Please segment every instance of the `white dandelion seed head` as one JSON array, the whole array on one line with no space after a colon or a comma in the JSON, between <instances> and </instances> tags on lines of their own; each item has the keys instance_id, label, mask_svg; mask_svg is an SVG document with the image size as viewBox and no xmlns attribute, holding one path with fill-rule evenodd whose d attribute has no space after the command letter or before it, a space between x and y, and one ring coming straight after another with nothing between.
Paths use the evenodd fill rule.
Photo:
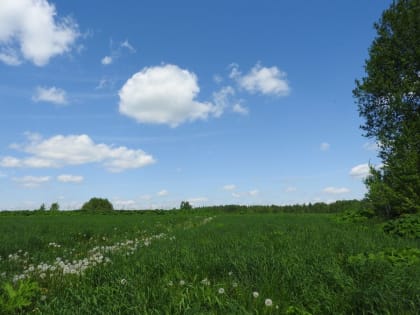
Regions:
<instances>
[{"instance_id":1,"label":"white dandelion seed head","mask_svg":"<svg viewBox=\"0 0 420 315\"><path fill-rule=\"evenodd\" d=\"M256 291L255 290L252 294L254 298L258 298L259 297L259 293Z\"/></svg>"},{"instance_id":2,"label":"white dandelion seed head","mask_svg":"<svg viewBox=\"0 0 420 315\"><path fill-rule=\"evenodd\" d=\"M272 300L267 298L266 300L265 298L265 304L267 307L271 307L273 304Z\"/></svg>"},{"instance_id":3,"label":"white dandelion seed head","mask_svg":"<svg viewBox=\"0 0 420 315\"><path fill-rule=\"evenodd\" d=\"M120 282L122 285L126 285L127 284L127 280L125 279L121 279Z\"/></svg>"},{"instance_id":4,"label":"white dandelion seed head","mask_svg":"<svg viewBox=\"0 0 420 315\"><path fill-rule=\"evenodd\" d=\"M185 286L185 281L184 280L180 280L179 285L183 286L184 284Z\"/></svg>"},{"instance_id":5,"label":"white dandelion seed head","mask_svg":"<svg viewBox=\"0 0 420 315\"><path fill-rule=\"evenodd\" d=\"M224 288L219 288L218 291L219 294L224 294L225 292Z\"/></svg>"}]
</instances>

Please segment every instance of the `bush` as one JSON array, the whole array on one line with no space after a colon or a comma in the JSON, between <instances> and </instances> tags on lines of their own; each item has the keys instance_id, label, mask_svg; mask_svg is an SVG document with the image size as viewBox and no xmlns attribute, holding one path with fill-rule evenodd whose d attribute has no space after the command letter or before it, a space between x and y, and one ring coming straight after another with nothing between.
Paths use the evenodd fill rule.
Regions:
<instances>
[{"instance_id":1,"label":"bush","mask_svg":"<svg viewBox=\"0 0 420 315\"><path fill-rule=\"evenodd\" d=\"M385 224L383 228L385 232L390 234L408 238L416 239L420 239L420 215L402 215L400 218L390 221Z\"/></svg>"},{"instance_id":2,"label":"bush","mask_svg":"<svg viewBox=\"0 0 420 315\"><path fill-rule=\"evenodd\" d=\"M107 199L99 198L93 197L95 198L91 198L88 202L84 203L81 209L81 210L94 211L110 211L114 210L112 203Z\"/></svg>"}]
</instances>

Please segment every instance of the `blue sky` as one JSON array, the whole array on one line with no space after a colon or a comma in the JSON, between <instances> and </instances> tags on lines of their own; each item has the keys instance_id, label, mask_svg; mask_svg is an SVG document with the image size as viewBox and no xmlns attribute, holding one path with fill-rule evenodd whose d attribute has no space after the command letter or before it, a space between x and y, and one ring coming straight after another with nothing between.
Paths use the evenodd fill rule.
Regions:
<instances>
[{"instance_id":1,"label":"blue sky","mask_svg":"<svg viewBox=\"0 0 420 315\"><path fill-rule=\"evenodd\" d=\"M361 123L352 94L355 79L364 76L363 64L375 34L373 24L392 1L219 1L88 1L7 0L0 3L0 209L33 209L44 203L59 202L62 208L77 208L93 196L108 198L118 208L173 208L186 199L196 206L218 204L287 204L362 198L365 192L362 180L367 170L367 163L378 164L374 140L364 138L359 127Z\"/></svg>"}]
</instances>

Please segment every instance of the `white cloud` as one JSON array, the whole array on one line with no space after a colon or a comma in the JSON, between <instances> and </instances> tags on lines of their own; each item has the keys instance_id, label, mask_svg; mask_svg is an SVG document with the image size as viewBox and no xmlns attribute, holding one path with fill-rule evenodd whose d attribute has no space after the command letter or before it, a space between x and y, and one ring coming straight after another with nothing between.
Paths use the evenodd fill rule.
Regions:
<instances>
[{"instance_id":1,"label":"white cloud","mask_svg":"<svg viewBox=\"0 0 420 315\"><path fill-rule=\"evenodd\" d=\"M23 187L28 188L34 188L38 187L42 184L50 181L51 178L48 176L42 176L38 177L32 176L25 176L23 177L17 178L13 178L13 182L14 181L21 184Z\"/></svg>"},{"instance_id":2,"label":"white cloud","mask_svg":"<svg viewBox=\"0 0 420 315\"><path fill-rule=\"evenodd\" d=\"M145 200L151 200L152 198L152 196L148 195L144 195L140 196L140 199Z\"/></svg>"},{"instance_id":3,"label":"white cloud","mask_svg":"<svg viewBox=\"0 0 420 315\"><path fill-rule=\"evenodd\" d=\"M324 142L320 144L320 150L323 151L328 151L330 148L330 144L326 142Z\"/></svg>"},{"instance_id":4,"label":"white cloud","mask_svg":"<svg viewBox=\"0 0 420 315\"><path fill-rule=\"evenodd\" d=\"M208 198L206 197L198 197L194 198L189 198L187 201L193 206L199 206L203 205L207 200L208 202Z\"/></svg>"},{"instance_id":5,"label":"white cloud","mask_svg":"<svg viewBox=\"0 0 420 315\"><path fill-rule=\"evenodd\" d=\"M233 191L232 196L236 198L240 198L241 196L241 194L239 193L234 192Z\"/></svg>"},{"instance_id":6,"label":"white cloud","mask_svg":"<svg viewBox=\"0 0 420 315\"><path fill-rule=\"evenodd\" d=\"M12 66L16 66L21 64L22 63L17 54L15 53L17 52L12 51L6 52L8 51L2 51L4 52L0 52L0 61L1 61L6 64Z\"/></svg>"},{"instance_id":7,"label":"white cloud","mask_svg":"<svg viewBox=\"0 0 420 315\"><path fill-rule=\"evenodd\" d=\"M249 191L248 194L253 197L257 196L258 194L259 196L259 192L260 193L258 189L256 189Z\"/></svg>"},{"instance_id":8,"label":"white cloud","mask_svg":"<svg viewBox=\"0 0 420 315\"><path fill-rule=\"evenodd\" d=\"M229 185L224 185L223 188L224 190L231 191L236 189L236 185L232 184L227 184Z\"/></svg>"},{"instance_id":9,"label":"white cloud","mask_svg":"<svg viewBox=\"0 0 420 315\"><path fill-rule=\"evenodd\" d=\"M367 177L368 176L370 172L370 168L368 163L363 163L365 164L360 164L353 167L350 171L349 175L355 178L363 179Z\"/></svg>"},{"instance_id":10,"label":"white cloud","mask_svg":"<svg viewBox=\"0 0 420 315\"><path fill-rule=\"evenodd\" d=\"M0 5L0 60L10 65L16 65L20 64L22 59L29 60L39 67L47 64L52 57L63 54L70 51L79 34L77 25L70 17L58 18L55 6L46 0L19 0L7 1L1 0Z\"/></svg>"},{"instance_id":11,"label":"white cloud","mask_svg":"<svg viewBox=\"0 0 420 315\"><path fill-rule=\"evenodd\" d=\"M136 51L136 49L127 41L129 40L126 40L120 44L120 47L128 49L131 53L135 53Z\"/></svg>"},{"instance_id":12,"label":"white cloud","mask_svg":"<svg viewBox=\"0 0 420 315\"><path fill-rule=\"evenodd\" d=\"M66 92L62 89L54 87L47 88L45 87L37 87L35 95L32 98L33 101L38 102L48 102L60 105L63 105L67 103L67 101Z\"/></svg>"},{"instance_id":13,"label":"white cloud","mask_svg":"<svg viewBox=\"0 0 420 315\"><path fill-rule=\"evenodd\" d=\"M233 107L233 109L232 107L233 112L238 113L243 115L247 115L249 112L249 110L245 107L240 104L241 103L236 103Z\"/></svg>"},{"instance_id":14,"label":"white cloud","mask_svg":"<svg viewBox=\"0 0 420 315\"><path fill-rule=\"evenodd\" d=\"M139 208L137 204L134 200L130 200L116 199L118 200L113 200L113 204L115 209L130 210L134 209Z\"/></svg>"},{"instance_id":15,"label":"white cloud","mask_svg":"<svg viewBox=\"0 0 420 315\"><path fill-rule=\"evenodd\" d=\"M83 176L73 175L66 174L62 174L62 175L57 176L57 180L64 183L81 183L84 179L84 177Z\"/></svg>"},{"instance_id":16,"label":"white cloud","mask_svg":"<svg viewBox=\"0 0 420 315\"><path fill-rule=\"evenodd\" d=\"M29 142L23 145L18 146L22 151L32 155L23 159L7 156L0 159L0 166L5 167L62 167L68 165L79 165L89 163L100 163L108 170L112 172L120 172L129 169L140 168L155 162L154 158L141 150L130 149L124 146L118 147L109 146L105 144L97 144L87 135L70 135L69 136L57 135L45 140L38 136L34 137L28 135Z\"/></svg>"},{"instance_id":17,"label":"white cloud","mask_svg":"<svg viewBox=\"0 0 420 315\"><path fill-rule=\"evenodd\" d=\"M290 186L286 188L285 191L286 192L288 193L297 191L297 188L292 186Z\"/></svg>"},{"instance_id":18,"label":"white cloud","mask_svg":"<svg viewBox=\"0 0 420 315\"><path fill-rule=\"evenodd\" d=\"M230 86L225 86L218 91L213 93L214 111L214 116L219 117L222 115L225 109L226 108L231 106L231 99L235 94L235 90Z\"/></svg>"},{"instance_id":19,"label":"white cloud","mask_svg":"<svg viewBox=\"0 0 420 315\"><path fill-rule=\"evenodd\" d=\"M113 58L110 56L106 56L101 59L101 63L104 65L108 65L112 63L113 62Z\"/></svg>"},{"instance_id":20,"label":"white cloud","mask_svg":"<svg viewBox=\"0 0 420 315\"><path fill-rule=\"evenodd\" d=\"M233 64L230 66L231 70L229 77L235 80L240 87L251 93L260 93L266 95L287 96L291 92L286 78L287 74L276 67L264 67L257 63L247 74L243 75L239 69L238 64Z\"/></svg>"},{"instance_id":21,"label":"white cloud","mask_svg":"<svg viewBox=\"0 0 420 315\"><path fill-rule=\"evenodd\" d=\"M163 197L161 196L166 196L170 193L166 190L164 189L160 191L157 193L157 195Z\"/></svg>"},{"instance_id":22,"label":"white cloud","mask_svg":"<svg viewBox=\"0 0 420 315\"><path fill-rule=\"evenodd\" d=\"M217 84L219 84L223 82L223 77L217 74L216 73L213 77L213 81Z\"/></svg>"},{"instance_id":23,"label":"white cloud","mask_svg":"<svg viewBox=\"0 0 420 315\"><path fill-rule=\"evenodd\" d=\"M340 188L334 187L327 187L323 189L323 192L329 194L335 194L333 195L340 194L345 194L350 192L350 190L349 189L344 187Z\"/></svg>"},{"instance_id":24,"label":"white cloud","mask_svg":"<svg viewBox=\"0 0 420 315\"><path fill-rule=\"evenodd\" d=\"M165 65L145 68L138 72L128 79L119 92L119 112L134 119L141 123L166 124L175 127L187 121L194 121L200 119L205 119L211 114L218 114L218 109L210 103L203 103L196 100L198 94L200 89L198 84L196 75L175 65Z\"/></svg>"}]
</instances>

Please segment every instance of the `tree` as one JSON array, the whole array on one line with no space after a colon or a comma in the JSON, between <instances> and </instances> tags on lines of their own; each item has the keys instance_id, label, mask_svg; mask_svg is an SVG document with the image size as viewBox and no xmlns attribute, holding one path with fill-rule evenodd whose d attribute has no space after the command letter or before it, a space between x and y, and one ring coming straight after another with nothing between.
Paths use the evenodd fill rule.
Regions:
<instances>
[{"instance_id":1,"label":"tree","mask_svg":"<svg viewBox=\"0 0 420 315\"><path fill-rule=\"evenodd\" d=\"M365 132L366 137L374 138L379 145L379 156L383 162L383 168L375 170L371 167L371 176L365 181L368 188L367 198L372 204L377 213L392 217L405 213L420 211L420 40L420 0L399 0L393 2L389 8L383 12L382 17L374 26L378 33L369 50L369 58L365 63L366 76L360 81L356 79L356 88L352 91L358 103L359 115L365 119L365 123L361 127Z\"/></svg>"},{"instance_id":2,"label":"tree","mask_svg":"<svg viewBox=\"0 0 420 315\"><path fill-rule=\"evenodd\" d=\"M187 201L182 201L180 205L180 209L183 210L191 210L192 208L191 204Z\"/></svg>"},{"instance_id":3,"label":"tree","mask_svg":"<svg viewBox=\"0 0 420 315\"><path fill-rule=\"evenodd\" d=\"M54 203L52 203L49 210L52 211L59 211L59 207L60 208L58 203L56 202Z\"/></svg>"},{"instance_id":4,"label":"tree","mask_svg":"<svg viewBox=\"0 0 420 315\"><path fill-rule=\"evenodd\" d=\"M44 203L43 202L38 210L41 211L45 211L46 209L46 207Z\"/></svg>"},{"instance_id":5,"label":"tree","mask_svg":"<svg viewBox=\"0 0 420 315\"><path fill-rule=\"evenodd\" d=\"M105 211L110 211L114 210L112 203L107 199L99 198L93 197L95 198L91 198L88 202L84 203L81 209L82 210L96 211L100 210Z\"/></svg>"}]
</instances>

